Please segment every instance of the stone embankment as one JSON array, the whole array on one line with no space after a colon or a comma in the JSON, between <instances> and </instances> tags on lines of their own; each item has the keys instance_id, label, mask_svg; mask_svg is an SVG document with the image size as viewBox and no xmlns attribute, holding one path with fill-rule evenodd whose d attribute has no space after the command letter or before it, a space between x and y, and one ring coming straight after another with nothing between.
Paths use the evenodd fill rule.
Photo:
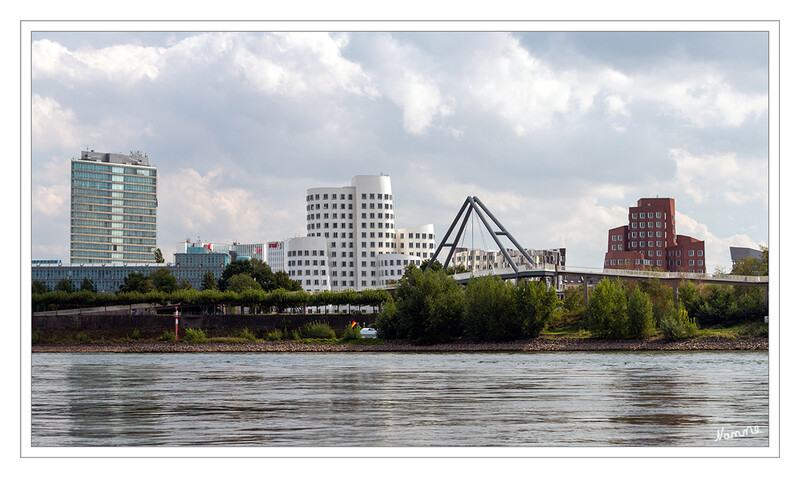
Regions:
<instances>
[{"instance_id":1,"label":"stone embankment","mask_svg":"<svg viewBox=\"0 0 800 478\"><path fill-rule=\"evenodd\" d=\"M33 353L58 352L120 353L227 353L250 352L525 352L548 351L678 351L711 350L768 350L768 339L764 337L742 339L707 338L676 341L652 340L544 339L492 343L458 342L430 345L415 345L406 341L388 340L373 345L359 344L308 344L291 341L283 341L232 343L218 342L198 343L148 342L144 341L132 342L33 344L32 349Z\"/></svg>"}]
</instances>

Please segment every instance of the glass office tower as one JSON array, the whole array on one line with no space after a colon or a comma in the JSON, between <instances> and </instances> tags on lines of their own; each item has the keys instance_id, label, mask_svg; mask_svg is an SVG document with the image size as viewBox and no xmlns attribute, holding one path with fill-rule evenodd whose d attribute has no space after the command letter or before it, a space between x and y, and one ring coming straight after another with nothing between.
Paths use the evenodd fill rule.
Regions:
<instances>
[{"instance_id":1,"label":"glass office tower","mask_svg":"<svg viewBox=\"0 0 800 478\"><path fill-rule=\"evenodd\" d=\"M156 236L157 187L156 167L150 166L147 156L139 152L133 152L129 155L81 151L81 158L71 160L71 195L70 262L74 264L95 263L109 263L114 264L155 262Z\"/></svg>"}]
</instances>

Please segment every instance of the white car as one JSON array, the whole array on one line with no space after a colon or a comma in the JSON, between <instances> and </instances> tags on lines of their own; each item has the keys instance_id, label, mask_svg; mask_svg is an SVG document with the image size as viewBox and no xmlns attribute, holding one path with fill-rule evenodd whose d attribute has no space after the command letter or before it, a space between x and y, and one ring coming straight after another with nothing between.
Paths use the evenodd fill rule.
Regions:
<instances>
[{"instance_id":1,"label":"white car","mask_svg":"<svg viewBox=\"0 0 800 478\"><path fill-rule=\"evenodd\" d=\"M372 328L361 328L360 333L362 338L377 338L377 330Z\"/></svg>"}]
</instances>

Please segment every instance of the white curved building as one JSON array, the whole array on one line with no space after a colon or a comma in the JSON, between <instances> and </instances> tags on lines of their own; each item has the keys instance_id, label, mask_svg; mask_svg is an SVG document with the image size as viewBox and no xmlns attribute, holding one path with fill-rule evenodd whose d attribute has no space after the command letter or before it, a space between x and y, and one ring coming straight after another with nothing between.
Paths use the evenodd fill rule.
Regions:
<instances>
[{"instance_id":1,"label":"white curved building","mask_svg":"<svg viewBox=\"0 0 800 478\"><path fill-rule=\"evenodd\" d=\"M320 238L326 241L329 261L331 290L353 289L358 290L382 286L379 265L379 255L404 253L429 258L435 250L433 224L402 230L405 238L407 234L420 235L420 241L414 240L410 248L405 241L401 250L395 223L396 218L390 178L386 175L371 176L354 176L349 187L329 188L312 188L307 190L307 233L309 237ZM423 232L427 239L421 239Z\"/></svg>"},{"instance_id":2,"label":"white curved building","mask_svg":"<svg viewBox=\"0 0 800 478\"><path fill-rule=\"evenodd\" d=\"M330 272L329 268L327 244L324 238L310 237L299 237L285 240L285 270L290 278L299 282L305 291L316 292L324 290L331 290Z\"/></svg>"}]
</instances>

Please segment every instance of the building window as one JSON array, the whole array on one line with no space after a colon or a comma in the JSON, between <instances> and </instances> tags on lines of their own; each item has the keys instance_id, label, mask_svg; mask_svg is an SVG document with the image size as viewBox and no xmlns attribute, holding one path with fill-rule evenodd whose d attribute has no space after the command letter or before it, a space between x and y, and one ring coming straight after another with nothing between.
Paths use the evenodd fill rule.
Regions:
<instances>
[{"instance_id":1,"label":"building window","mask_svg":"<svg viewBox=\"0 0 800 478\"><path fill-rule=\"evenodd\" d=\"M698 250L697 252L697 256L703 256L703 252L702 250Z\"/></svg>"}]
</instances>

